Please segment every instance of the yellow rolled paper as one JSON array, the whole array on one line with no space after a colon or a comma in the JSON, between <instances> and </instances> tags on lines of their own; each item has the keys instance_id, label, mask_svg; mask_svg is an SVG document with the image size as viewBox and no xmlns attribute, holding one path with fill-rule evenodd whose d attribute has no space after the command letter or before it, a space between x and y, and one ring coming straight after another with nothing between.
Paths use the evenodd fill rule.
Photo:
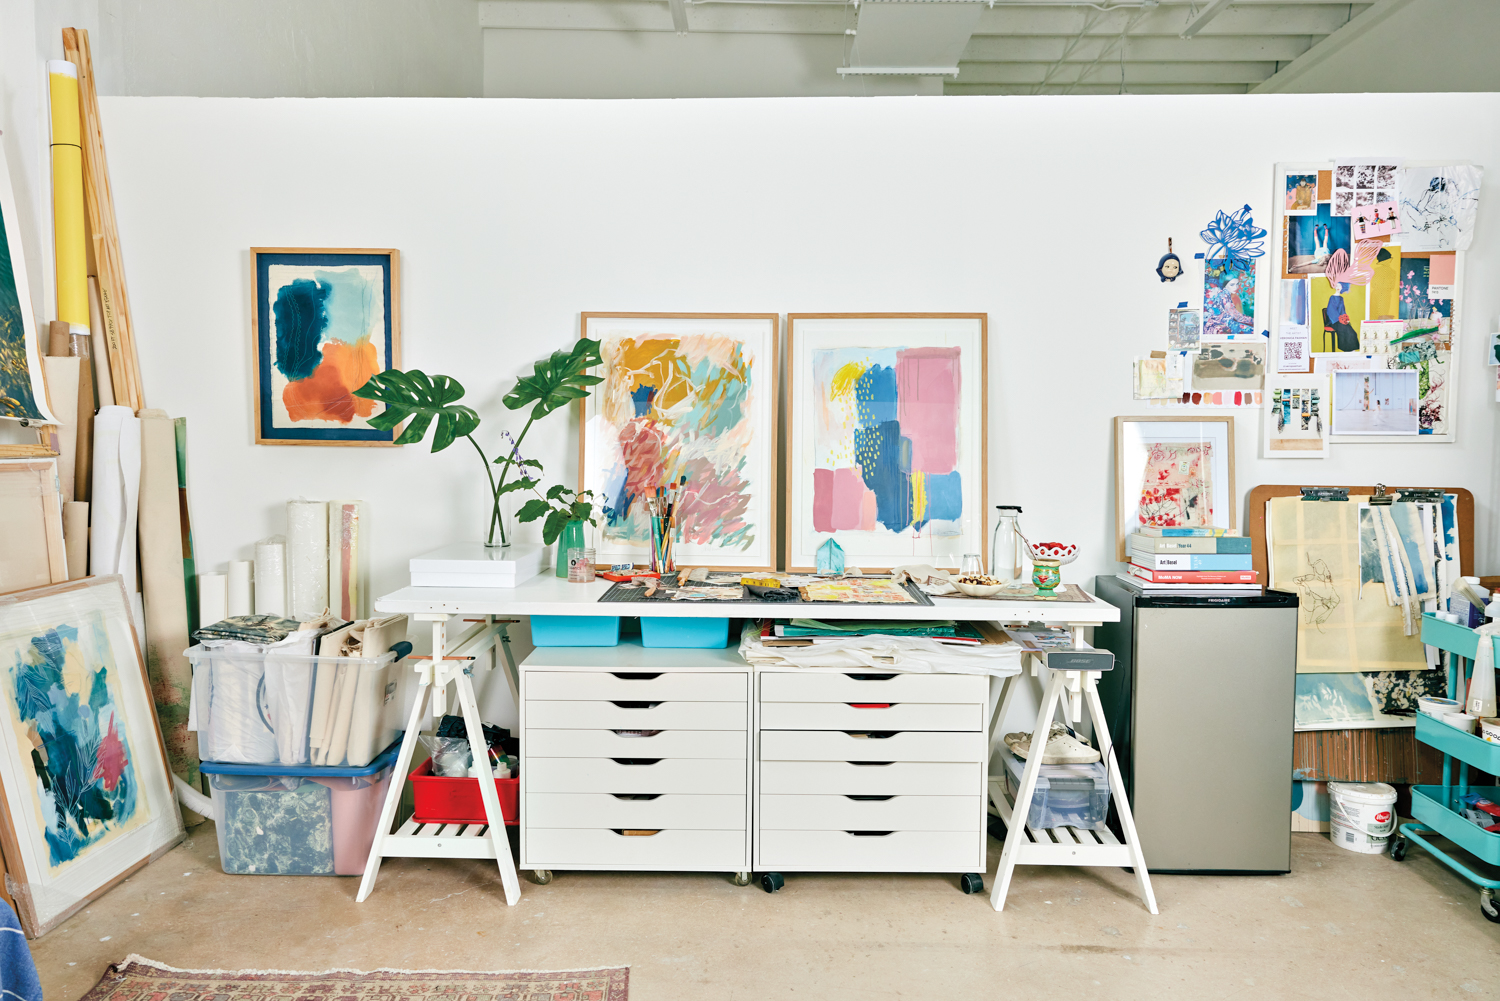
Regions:
<instances>
[{"instance_id":1,"label":"yellow rolled paper","mask_svg":"<svg viewBox=\"0 0 1500 1001\"><path fill-rule=\"evenodd\" d=\"M68 323L72 334L89 334L89 307L79 100L77 69L72 62L54 60L48 62L51 121L51 139L58 319Z\"/></svg>"}]
</instances>

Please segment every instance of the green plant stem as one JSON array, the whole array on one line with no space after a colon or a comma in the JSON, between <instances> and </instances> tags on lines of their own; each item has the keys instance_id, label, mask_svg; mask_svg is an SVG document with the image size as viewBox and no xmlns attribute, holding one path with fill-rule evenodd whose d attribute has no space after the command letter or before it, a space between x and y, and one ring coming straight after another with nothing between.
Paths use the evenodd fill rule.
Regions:
<instances>
[{"instance_id":1,"label":"green plant stem","mask_svg":"<svg viewBox=\"0 0 1500 1001\"><path fill-rule=\"evenodd\" d=\"M520 435L515 439L511 454L505 457L501 470L500 478L497 484L490 467L490 462L485 458L485 468L490 481L493 499L491 521L489 528L489 544L493 544L494 535L497 524L501 525L502 546L505 540L500 511L501 490L514 466L514 457L519 451L520 445L535 422L535 416L529 418ZM481 448L474 442L482 457L485 456ZM473 438L469 436L472 443Z\"/></svg>"},{"instance_id":2,"label":"green plant stem","mask_svg":"<svg viewBox=\"0 0 1500 1001\"><path fill-rule=\"evenodd\" d=\"M490 463L482 448L472 434L464 435L473 445L481 457L492 491L492 516L487 540L487 544L493 545L494 533L498 516L498 489L492 472L490 468ZM505 539L502 530L502 545Z\"/></svg>"}]
</instances>

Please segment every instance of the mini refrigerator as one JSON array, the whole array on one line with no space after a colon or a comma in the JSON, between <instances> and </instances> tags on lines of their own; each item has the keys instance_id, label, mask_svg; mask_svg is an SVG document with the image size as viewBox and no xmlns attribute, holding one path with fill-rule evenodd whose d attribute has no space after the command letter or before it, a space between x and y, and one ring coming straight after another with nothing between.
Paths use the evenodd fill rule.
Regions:
<instances>
[{"instance_id":1,"label":"mini refrigerator","mask_svg":"<svg viewBox=\"0 0 1500 1001\"><path fill-rule=\"evenodd\" d=\"M1103 674L1098 687L1149 872L1270 874L1289 872L1295 678L1298 601L1296 594L1270 590L1255 594L1197 590L1169 593L1145 589L1115 576L1096 577L1096 595L1121 609L1121 621L1095 627L1094 646L1114 652L1117 667Z\"/></svg>"}]
</instances>

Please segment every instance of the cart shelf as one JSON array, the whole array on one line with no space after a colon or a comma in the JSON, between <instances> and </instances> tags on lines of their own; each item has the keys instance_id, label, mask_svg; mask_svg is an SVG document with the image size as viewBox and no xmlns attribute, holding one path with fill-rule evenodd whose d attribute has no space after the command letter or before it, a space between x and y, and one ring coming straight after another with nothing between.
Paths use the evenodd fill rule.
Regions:
<instances>
[{"instance_id":1,"label":"cart shelf","mask_svg":"<svg viewBox=\"0 0 1500 1001\"><path fill-rule=\"evenodd\" d=\"M1466 850L1479 859L1491 865L1500 865L1500 833L1489 832L1467 820L1457 810L1458 788L1435 785L1412 786L1412 808L1415 819ZM1492 786L1468 787L1468 793L1476 794L1493 802L1500 800L1500 787Z\"/></svg>"},{"instance_id":2,"label":"cart shelf","mask_svg":"<svg viewBox=\"0 0 1500 1001\"><path fill-rule=\"evenodd\" d=\"M1421 636L1422 642L1465 658L1472 661L1476 656L1479 638L1473 629L1437 618L1435 613L1423 613ZM1496 650L1500 652L1500 638L1494 638L1497 643ZM1500 657L1496 657L1496 662L1500 664Z\"/></svg>"},{"instance_id":3,"label":"cart shelf","mask_svg":"<svg viewBox=\"0 0 1500 1001\"><path fill-rule=\"evenodd\" d=\"M1500 744L1491 743L1478 736L1468 733L1422 713L1416 713L1416 736L1419 741L1480 770L1493 775L1500 775Z\"/></svg>"}]
</instances>

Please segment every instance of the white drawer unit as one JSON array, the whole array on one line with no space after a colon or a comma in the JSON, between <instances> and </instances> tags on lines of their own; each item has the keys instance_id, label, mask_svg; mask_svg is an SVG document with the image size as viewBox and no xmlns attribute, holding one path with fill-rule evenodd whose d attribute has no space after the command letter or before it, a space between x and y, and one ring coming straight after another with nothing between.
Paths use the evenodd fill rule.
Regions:
<instances>
[{"instance_id":1,"label":"white drawer unit","mask_svg":"<svg viewBox=\"0 0 1500 1001\"><path fill-rule=\"evenodd\" d=\"M959 873L965 893L981 890L987 840L987 743L984 732L991 679L984 676L853 671L767 669L757 672L754 838L754 864L768 893L784 884L783 872L814 871Z\"/></svg>"},{"instance_id":2,"label":"white drawer unit","mask_svg":"<svg viewBox=\"0 0 1500 1001\"><path fill-rule=\"evenodd\" d=\"M741 885L749 882L751 863L751 670L733 650L646 649L628 641L615 648L538 648L520 667L522 737L520 864L539 882L551 881L552 871L617 869L730 872Z\"/></svg>"}]
</instances>

